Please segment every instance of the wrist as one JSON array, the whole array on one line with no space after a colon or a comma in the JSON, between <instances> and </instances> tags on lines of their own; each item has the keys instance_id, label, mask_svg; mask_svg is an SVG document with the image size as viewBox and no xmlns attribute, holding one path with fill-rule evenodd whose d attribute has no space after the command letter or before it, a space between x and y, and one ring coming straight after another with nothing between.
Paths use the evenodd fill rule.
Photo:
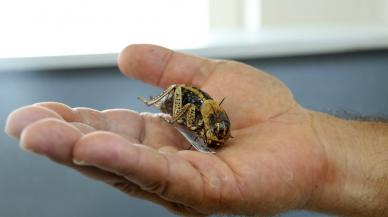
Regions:
<instances>
[{"instance_id":1,"label":"wrist","mask_svg":"<svg viewBox=\"0 0 388 217\"><path fill-rule=\"evenodd\" d=\"M312 195L311 209L343 215L362 216L382 216L383 211L388 211L388 124L379 123L345 120L328 115L316 112L311 112L312 127L325 154L327 162L324 169L320 175L321 179L317 180L316 187Z\"/></svg>"}]
</instances>

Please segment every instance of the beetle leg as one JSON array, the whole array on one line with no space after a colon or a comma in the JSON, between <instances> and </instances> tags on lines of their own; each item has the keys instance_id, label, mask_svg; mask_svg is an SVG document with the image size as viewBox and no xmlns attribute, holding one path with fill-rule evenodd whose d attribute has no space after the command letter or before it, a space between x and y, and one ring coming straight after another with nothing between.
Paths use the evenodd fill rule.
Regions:
<instances>
[{"instance_id":1,"label":"beetle leg","mask_svg":"<svg viewBox=\"0 0 388 217\"><path fill-rule=\"evenodd\" d=\"M183 108L182 107L182 91L180 86L179 86L175 88L173 100L173 105L172 116L173 120L176 119L177 119L178 114L182 113Z\"/></svg>"},{"instance_id":2,"label":"beetle leg","mask_svg":"<svg viewBox=\"0 0 388 217\"><path fill-rule=\"evenodd\" d=\"M174 123L179 121L179 117L180 118L185 114L186 114L189 109L189 108L193 106L192 104L186 104L181 110L180 112L175 114L175 118L173 115L171 122L170 120L170 123Z\"/></svg>"},{"instance_id":3,"label":"beetle leg","mask_svg":"<svg viewBox=\"0 0 388 217\"><path fill-rule=\"evenodd\" d=\"M189 129L194 130L198 129L197 128L197 126L193 126L193 124L195 120L195 115L196 107L192 104L188 104L191 106L187 109L186 116L186 125Z\"/></svg>"},{"instance_id":4,"label":"beetle leg","mask_svg":"<svg viewBox=\"0 0 388 217\"><path fill-rule=\"evenodd\" d=\"M170 86L159 95L155 97L148 100L147 100L142 97L138 97L139 101L140 100L148 106L158 103L161 100L176 88L176 85L172 85Z\"/></svg>"}]
</instances>

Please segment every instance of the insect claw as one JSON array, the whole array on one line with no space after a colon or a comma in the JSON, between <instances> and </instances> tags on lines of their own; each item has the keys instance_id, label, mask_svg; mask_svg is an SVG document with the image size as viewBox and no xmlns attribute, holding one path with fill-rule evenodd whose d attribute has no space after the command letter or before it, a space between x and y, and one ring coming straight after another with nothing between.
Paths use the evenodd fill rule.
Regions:
<instances>
[{"instance_id":1,"label":"insect claw","mask_svg":"<svg viewBox=\"0 0 388 217\"><path fill-rule=\"evenodd\" d=\"M144 103L147 103L147 100L144 98L140 96L138 96L137 99L138 99Z\"/></svg>"},{"instance_id":2,"label":"insect claw","mask_svg":"<svg viewBox=\"0 0 388 217\"><path fill-rule=\"evenodd\" d=\"M219 104L220 105L224 102L225 98L226 97L224 97Z\"/></svg>"},{"instance_id":3,"label":"insect claw","mask_svg":"<svg viewBox=\"0 0 388 217\"><path fill-rule=\"evenodd\" d=\"M160 116L158 117L169 124L174 124L174 122L168 118L166 117Z\"/></svg>"}]
</instances>

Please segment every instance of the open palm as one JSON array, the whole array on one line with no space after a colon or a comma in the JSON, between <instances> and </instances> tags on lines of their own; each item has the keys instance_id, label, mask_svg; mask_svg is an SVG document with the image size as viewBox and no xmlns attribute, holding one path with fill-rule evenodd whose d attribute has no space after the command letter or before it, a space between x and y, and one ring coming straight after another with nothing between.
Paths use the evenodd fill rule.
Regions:
<instances>
[{"instance_id":1,"label":"open palm","mask_svg":"<svg viewBox=\"0 0 388 217\"><path fill-rule=\"evenodd\" d=\"M244 64L230 61L212 61L175 52L161 47L150 45L134 45L126 48L119 57L119 66L124 74L154 85L164 88L172 84L191 84L200 88L211 95L216 101L226 97L223 106L231 120L233 137L214 154L206 154L190 150L190 144L171 126L163 121L158 115L121 109L98 111L86 108L71 108L59 103L41 103L21 108L10 114L6 126L6 133L19 138L23 148L47 156L57 162L74 168L88 176L114 186L130 195L155 202L183 215L201 216L218 213L252 215L267 215L291 209L308 207L314 199L314 191L318 187L321 171L325 166L325 157L311 126L310 112L299 106L286 86L274 77Z\"/></svg>"}]
</instances>

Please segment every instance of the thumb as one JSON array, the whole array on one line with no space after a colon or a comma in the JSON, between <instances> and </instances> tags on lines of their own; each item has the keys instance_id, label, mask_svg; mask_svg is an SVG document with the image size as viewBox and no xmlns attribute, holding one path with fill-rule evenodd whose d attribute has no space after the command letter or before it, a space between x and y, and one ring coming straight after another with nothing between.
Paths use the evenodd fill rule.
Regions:
<instances>
[{"instance_id":1,"label":"thumb","mask_svg":"<svg viewBox=\"0 0 388 217\"><path fill-rule=\"evenodd\" d=\"M138 44L140 45L130 45L123 50L119 56L118 61L118 65L121 71L126 75L150 84L164 88L172 84L192 84L199 87L204 83L215 68L217 62L207 59L177 52L171 50L166 48L154 45Z\"/></svg>"}]
</instances>

